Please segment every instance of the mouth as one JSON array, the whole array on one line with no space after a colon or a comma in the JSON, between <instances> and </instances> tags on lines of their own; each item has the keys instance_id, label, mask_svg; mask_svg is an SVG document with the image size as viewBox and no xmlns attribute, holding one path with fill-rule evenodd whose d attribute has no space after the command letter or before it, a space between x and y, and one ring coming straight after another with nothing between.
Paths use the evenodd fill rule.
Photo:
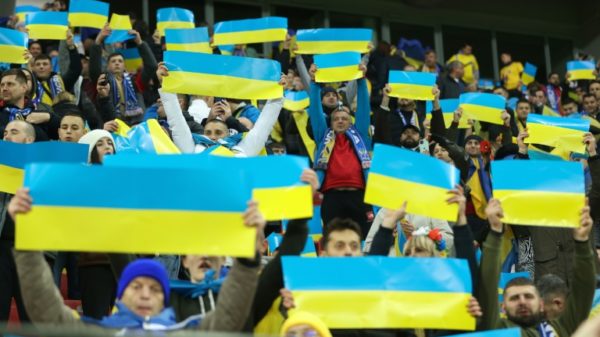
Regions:
<instances>
[{"instance_id":1,"label":"mouth","mask_svg":"<svg viewBox=\"0 0 600 337\"><path fill-rule=\"evenodd\" d=\"M147 316L151 315L152 311L151 307L147 306L137 306L136 309L136 313L140 316Z\"/></svg>"}]
</instances>

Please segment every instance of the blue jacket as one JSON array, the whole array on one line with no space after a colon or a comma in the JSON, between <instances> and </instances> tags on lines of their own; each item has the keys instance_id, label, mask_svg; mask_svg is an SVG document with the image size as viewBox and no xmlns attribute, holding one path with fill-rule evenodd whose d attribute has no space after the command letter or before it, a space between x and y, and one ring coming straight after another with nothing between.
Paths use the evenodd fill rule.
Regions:
<instances>
[{"instance_id":1,"label":"blue jacket","mask_svg":"<svg viewBox=\"0 0 600 337\"><path fill-rule=\"evenodd\" d=\"M316 144L319 145L323 142L329 128L327 124L325 115L321 101L321 86L311 81L310 90L310 104L308 110L313 136ZM369 94L366 81L363 77L362 79L357 80L358 85L357 90L357 110L355 116L355 127L369 150L372 150L371 138L369 134L370 122L370 107ZM325 172L318 170L317 172L321 185L324 182ZM368 169L363 169L363 174L366 182ZM319 153L315 152L315 162ZM317 151L320 146L317 146Z\"/></svg>"}]
</instances>

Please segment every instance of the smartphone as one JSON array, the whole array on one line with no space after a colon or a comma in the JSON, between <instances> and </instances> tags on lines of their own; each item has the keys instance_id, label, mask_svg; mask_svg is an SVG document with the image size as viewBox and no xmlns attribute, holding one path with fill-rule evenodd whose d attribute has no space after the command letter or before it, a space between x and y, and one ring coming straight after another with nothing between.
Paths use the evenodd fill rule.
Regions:
<instances>
[{"instance_id":1,"label":"smartphone","mask_svg":"<svg viewBox=\"0 0 600 337\"><path fill-rule=\"evenodd\" d=\"M428 140L424 139L421 139L419 142L419 152L422 154L429 154L429 144Z\"/></svg>"},{"instance_id":2,"label":"smartphone","mask_svg":"<svg viewBox=\"0 0 600 337\"><path fill-rule=\"evenodd\" d=\"M108 81L108 73L103 73L105 76L103 81L99 82L100 87L101 86L105 86L109 84Z\"/></svg>"},{"instance_id":3,"label":"smartphone","mask_svg":"<svg viewBox=\"0 0 600 337\"><path fill-rule=\"evenodd\" d=\"M215 104L219 102L225 101L225 98L219 97L215 97L214 102Z\"/></svg>"}]
</instances>

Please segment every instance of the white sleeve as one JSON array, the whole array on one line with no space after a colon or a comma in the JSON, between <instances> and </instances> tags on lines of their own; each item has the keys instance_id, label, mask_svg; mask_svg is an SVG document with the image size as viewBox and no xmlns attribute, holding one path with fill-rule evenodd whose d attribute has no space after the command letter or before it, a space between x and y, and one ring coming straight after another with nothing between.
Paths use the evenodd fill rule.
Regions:
<instances>
[{"instance_id":1,"label":"white sleeve","mask_svg":"<svg viewBox=\"0 0 600 337\"><path fill-rule=\"evenodd\" d=\"M382 223L385 213L385 211L382 207L377 213L373 221L369 231L365 239L363 251L364 253L368 253L369 252L371 248L372 242Z\"/></svg>"},{"instance_id":2,"label":"white sleeve","mask_svg":"<svg viewBox=\"0 0 600 337\"><path fill-rule=\"evenodd\" d=\"M260 114L254 126L242 140L238 145L241 150L248 157L250 157L258 155L264 146L269 136L282 108L283 102L283 98L268 100Z\"/></svg>"},{"instance_id":3,"label":"white sleeve","mask_svg":"<svg viewBox=\"0 0 600 337\"><path fill-rule=\"evenodd\" d=\"M173 141L182 153L195 153L195 144L190 130L184 117L176 94L166 92L159 89L160 97L167 117L167 121L173 137Z\"/></svg>"}]
</instances>

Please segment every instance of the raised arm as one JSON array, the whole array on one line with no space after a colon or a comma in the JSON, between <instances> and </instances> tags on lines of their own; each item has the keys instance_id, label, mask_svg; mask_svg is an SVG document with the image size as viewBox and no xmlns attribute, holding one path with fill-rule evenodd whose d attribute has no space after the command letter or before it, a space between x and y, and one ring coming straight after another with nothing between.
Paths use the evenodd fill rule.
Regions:
<instances>
[{"instance_id":1,"label":"raised arm","mask_svg":"<svg viewBox=\"0 0 600 337\"><path fill-rule=\"evenodd\" d=\"M440 91L437 86L433 88L434 98L432 106L431 117L431 133L437 135L446 137L446 127L441 108L439 99L440 95Z\"/></svg>"},{"instance_id":2,"label":"raised arm","mask_svg":"<svg viewBox=\"0 0 600 337\"><path fill-rule=\"evenodd\" d=\"M370 112L371 110L368 90L365 77L357 80L358 90L357 109L356 114L355 125L361 136L367 145L367 149L372 149L371 141L371 137L369 133L370 125ZM366 74L366 66L364 70Z\"/></svg>"},{"instance_id":3,"label":"raised arm","mask_svg":"<svg viewBox=\"0 0 600 337\"><path fill-rule=\"evenodd\" d=\"M96 83L99 77L102 72L102 46L105 39L111 32L108 22L106 24L98 35L94 44L91 45L90 50L89 71L89 75L92 82Z\"/></svg>"},{"instance_id":4,"label":"raised arm","mask_svg":"<svg viewBox=\"0 0 600 337\"><path fill-rule=\"evenodd\" d=\"M136 35L135 42L137 45L139 53L143 63L143 78L144 82L147 82L154 77L158 67L158 64L153 52L147 42L143 41L140 37L139 32L133 30L134 35Z\"/></svg>"},{"instance_id":5,"label":"raised arm","mask_svg":"<svg viewBox=\"0 0 600 337\"><path fill-rule=\"evenodd\" d=\"M380 210L377 215L380 219L378 222L379 227L372 240L371 246L368 252L368 255L377 256L388 256L391 248L394 243L393 231L399 221L405 217L406 213L406 202L404 202L402 206L397 210L385 209Z\"/></svg>"},{"instance_id":6,"label":"raised arm","mask_svg":"<svg viewBox=\"0 0 600 337\"><path fill-rule=\"evenodd\" d=\"M82 68L80 56L78 51L73 40L73 35L69 29L67 35L66 44L68 49L69 61L69 65L67 70L62 76L63 82L66 90L73 92L73 88L78 79L82 72Z\"/></svg>"},{"instance_id":7,"label":"raised arm","mask_svg":"<svg viewBox=\"0 0 600 337\"><path fill-rule=\"evenodd\" d=\"M307 69L302 55L297 54L295 58L296 62L296 66L301 80L304 86L306 92L310 94L311 77L308 70Z\"/></svg>"},{"instance_id":8,"label":"raised arm","mask_svg":"<svg viewBox=\"0 0 600 337\"><path fill-rule=\"evenodd\" d=\"M312 129L313 137L316 143L319 143L323 138L327 129L327 125L326 120L321 101L321 87L312 80L310 83L310 104L308 110L310 120L310 124ZM313 65L311 68L311 75L316 71L316 66ZM310 76L314 78L314 74Z\"/></svg>"}]
</instances>

